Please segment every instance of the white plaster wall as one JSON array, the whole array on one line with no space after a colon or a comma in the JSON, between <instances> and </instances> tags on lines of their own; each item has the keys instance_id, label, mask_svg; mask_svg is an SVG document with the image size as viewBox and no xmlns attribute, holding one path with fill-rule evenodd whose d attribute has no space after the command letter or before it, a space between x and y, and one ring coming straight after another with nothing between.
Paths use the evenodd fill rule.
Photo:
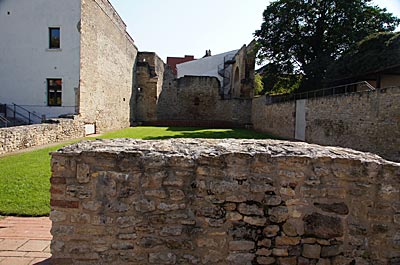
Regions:
<instances>
[{"instance_id":1,"label":"white plaster wall","mask_svg":"<svg viewBox=\"0 0 400 265\"><path fill-rule=\"evenodd\" d=\"M194 61L187 62L177 65L177 76L178 78L182 77L186 75L191 76L208 76L217 77L222 84L222 77L218 73L218 66L224 63L224 58L228 56L229 60L239 51L237 50L232 51L216 55L199 59Z\"/></svg>"},{"instance_id":2,"label":"white plaster wall","mask_svg":"<svg viewBox=\"0 0 400 265\"><path fill-rule=\"evenodd\" d=\"M74 113L76 102L75 91L79 84L80 50L80 35L77 25L80 20L80 0L0 0L0 103L15 103L39 114L44 114L49 117L53 117L63 114ZM63 79L62 94L62 107L47 107L47 78L59 78ZM49 40L48 27L61 27L61 49L56 51L48 50Z\"/></svg>"}]
</instances>

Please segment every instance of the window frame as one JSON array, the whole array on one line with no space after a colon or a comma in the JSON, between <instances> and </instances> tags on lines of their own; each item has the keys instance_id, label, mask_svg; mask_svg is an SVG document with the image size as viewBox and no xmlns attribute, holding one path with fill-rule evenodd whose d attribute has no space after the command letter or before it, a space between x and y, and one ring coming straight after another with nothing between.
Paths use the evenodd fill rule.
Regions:
<instances>
[{"instance_id":1,"label":"window frame","mask_svg":"<svg viewBox=\"0 0 400 265\"><path fill-rule=\"evenodd\" d=\"M57 50L61 49L61 28L59 27L49 27L48 30L49 43L48 44L48 49L53 50ZM54 45L53 40L53 30L58 30L58 45Z\"/></svg>"},{"instance_id":2,"label":"window frame","mask_svg":"<svg viewBox=\"0 0 400 265\"><path fill-rule=\"evenodd\" d=\"M48 78L46 79L47 89L47 106L50 107L61 107L62 105L62 89L63 83L62 78ZM55 82L59 81L60 83L60 85L51 85L52 80L53 81Z\"/></svg>"}]
</instances>

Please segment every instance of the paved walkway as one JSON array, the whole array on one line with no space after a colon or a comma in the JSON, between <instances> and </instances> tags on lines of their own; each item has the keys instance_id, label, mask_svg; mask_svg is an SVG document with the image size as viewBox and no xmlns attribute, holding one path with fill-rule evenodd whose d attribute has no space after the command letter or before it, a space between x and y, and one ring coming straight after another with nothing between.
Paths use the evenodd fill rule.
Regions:
<instances>
[{"instance_id":1,"label":"paved walkway","mask_svg":"<svg viewBox=\"0 0 400 265\"><path fill-rule=\"evenodd\" d=\"M32 218L7 217L0 220L0 265L32 265L30 264L45 265L50 264L50 243L52 237L50 233L51 226L51 222L48 217Z\"/></svg>"}]
</instances>

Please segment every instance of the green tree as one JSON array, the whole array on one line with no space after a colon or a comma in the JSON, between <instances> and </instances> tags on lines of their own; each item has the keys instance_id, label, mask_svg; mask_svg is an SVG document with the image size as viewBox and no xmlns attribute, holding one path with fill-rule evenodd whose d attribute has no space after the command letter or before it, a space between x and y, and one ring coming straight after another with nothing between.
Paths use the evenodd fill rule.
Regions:
<instances>
[{"instance_id":1,"label":"green tree","mask_svg":"<svg viewBox=\"0 0 400 265\"><path fill-rule=\"evenodd\" d=\"M254 94L257 95L262 95L263 89L264 89L264 85L262 80L262 76L260 74L256 73L255 75L254 82Z\"/></svg>"},{"instance_id":2,"label":"green tree","mask_svg":"<svg viewBox=\"0 0 400 265\"><path fill-rule=\"evenodd\" d=\"M301 83L302 79L302 74L290 74L292 73L287 74L280 72L280 66L270 63L265 66L262 75L262 79L264 86L264 88L261 94L277 95L278 94L287 94L292 92L298 89Z\"/></svg>"},{"instance_id":3,"label":"green tree","mask_svg":"<svg viewBox=\"0 0 400 265\"><path fill-rule=\"evenodd\" d=\"M353 45L365 37L373 33L393 31L400 23L400 19L395 17L384 9L370 5L372 0L276 0L269 5L263 13L264 21L255 34L259 47L259 59L277 65L281 74L289 74L296 73L304 75L300 86L300 90L309 90L321 88L326 73L327 67Z\"/></svg>"},{"instance_id":4,"label":"green tree","mask_svg":"<svg viewBox=\"0 0 400 265\"><path fill-rule=\"evenodd\" d=\"M326 77L328 84L330 82L334 84L335 80L346 79L353 81L358 81L357 77L384 69L388 67L395 66L400 64L400 32L395 33L389 32L384 33L376 33L372 34L356 44L339 59L329 66Z\"/></svg>"}]
</instances>

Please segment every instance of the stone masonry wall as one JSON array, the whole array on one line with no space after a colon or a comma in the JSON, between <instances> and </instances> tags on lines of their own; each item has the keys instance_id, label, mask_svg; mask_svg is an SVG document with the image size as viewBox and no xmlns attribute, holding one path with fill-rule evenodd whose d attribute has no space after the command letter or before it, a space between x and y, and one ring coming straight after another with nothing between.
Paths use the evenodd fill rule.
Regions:
<instances>
[{"instance_id":1,"label":"stone masonry wall","mask_svg":"<svg viewBox=\"0 0 400 265\"><path fill-rule=\"evenodd\" d=\"M157 106L162 89L164 80L165 68L168 68L161 59L153 52L139 52L138 57L136 69L137 81L137 89L135 90L136 104L136 116L135 120L139 122L148 121L153 121L157 120Z\"/></svg>"},{"instance_id":2,"label":"stone masonry wall","mask_svg":"<svg viewBox=\"0 0 400 265\"><path fill-rule=\"evenodd\" d=\"M394 161L400 161L400 104L400 87L391 87L368 92L363 92L312 99L307 100L305 108L306 114L306 130L305 132L306 142L328 145L340 146L375 153ZM294 139L295 129L296 104L294 101L269 105L264 105L265 97L254 99L252 119L253 125L256 130L266 132L289 139Z\"/></svg>"},{"instance_id":3,"label":"stone masonry wall","mask_svg":"<svg viewBox=\"0 0 400 265\"><path fill-rule=\"evenodd\" d=\"M194 76L185 76L178 79L170 79L165 81L160 97L158 105L157 116L159 121L171 120L202 121L210 121L228 123L234 126L248 124L251 122L251 99L239 99L221 100L218 93L220 85L218 79L214 77Z\"/></svg>"},{"instance_id":4,"label":"stone masonry wall","mask_svg":"<svg viewBox=\"0 0 400 265\"><path fill-rule=\"evenodd\" d=\"M252 121L253 127L256 131L260 131L272 134L273 135L288 139L293 139L295 134L295 120L296 104L294 101L277 104L270 105L266 105L266 101L265 97L261 96L253 99L252 112Z\"/></svg>"},{"instance_id":5,"label":"stone masonry wall","mask_svg":"<svg viewBox=\"0 0 400 265\"><path fill-rule=\"evenodd\" d=\"M77 120L69 119L53 119L55 123L49 124L47 123L34 125L10 127L11 128L0 128L0 154L8 153L32 147L73 139L84 137L85 135L84 125Z\"/></svg>"},{"instance_id":6,"label":"stone masonry wall","mask_svg":"<svg viewBox=\"0 0 400 265\"><path fill-rule=\"evenodd\" d=\"M374 155L346 149L280 141L242 140L208 140L178 139L163 141L149 141L121 139L86 141L70 146L52 154L51 200L52 240L52 261L56 264L192 264L222 265L226 264L249 265L265 264L342 265L358 264L391 265L400 263L400 164L386 161Z\"/></svg>"},{"instance_id":7,"label":"stone masonry wall","mask_svg":"<svg viewBox=\"0 0 400 265\"><path fill-rule=\"evenodd\" d=\"M81 15L81 52L80 65L79 112L85 123L91 123L96 124L96 133L122 128L129 127L133 116L133 106L136 100L133 96L134 78L134 67L136 59L137 51L132 39L126 31L126 26L107 0L82 0Z\"/></svg>"}]
</instances>

